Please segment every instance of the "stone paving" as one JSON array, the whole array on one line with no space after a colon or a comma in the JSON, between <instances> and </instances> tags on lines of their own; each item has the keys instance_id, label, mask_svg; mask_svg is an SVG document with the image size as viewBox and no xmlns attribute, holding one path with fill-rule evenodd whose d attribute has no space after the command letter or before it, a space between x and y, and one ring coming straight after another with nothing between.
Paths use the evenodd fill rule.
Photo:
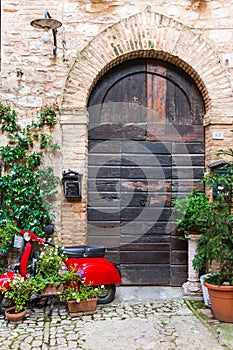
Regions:
<instances>
[{"instance_id":1,"label":"stone paving","mask_svg":"<svg viewBox=\"0 0 233 350\"><path fill-rule=\"evenodd\" d=\"M128 288L128 294L121 295L108 305L98 305L96 314L92 316L86 316L71 318L67 315L66 305L62 303L55 304L52 315L48 317L49 305L30 308L23 323L17 326L9 325L4 316L0 316L0 350L12 349L17 350L65 350L110 350L114 349L121 350L125 349L132 350L168 350L172 349L199 350L214 349L212 350L233 349L230 344L220 342L218 335L219 328L210 328L208 323L202 322L193 307L188 307L187 302L182 297L174 295L174 297L157 295L157 300L152 292L150 298L132 298L132 294ZM228 334L233 332L232 324L228 324Z\"/></svg>"}]
</instances>

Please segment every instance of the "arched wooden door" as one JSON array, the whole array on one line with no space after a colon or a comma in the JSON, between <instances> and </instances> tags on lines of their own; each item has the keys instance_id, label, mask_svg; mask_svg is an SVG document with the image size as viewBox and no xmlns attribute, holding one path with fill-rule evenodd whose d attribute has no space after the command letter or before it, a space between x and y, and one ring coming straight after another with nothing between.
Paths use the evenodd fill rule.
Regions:
<instances>
[{"instance_id":1,"label":"arched wooden door","mask_svg":"<svg viewBox=\"0 0 233 350\"><path fill-rule=\"evenodd\" d=\"M135 59L123 63L109 70L97 83L91 94L88 105L90 119L88 167L88 231L87 240L89 244L105 244L108 248L108 258L120 264L124 284L142 284L179 286L187 279L187 249L186 242L179 239L180 233L176 230L172 213L172 203L174 198L201 186L199 181L203 174L204 164L204 130L202 122L204 107L202 97L194 82L184 71L169 63L154 59Z\"/></svg>"}]
</instances>

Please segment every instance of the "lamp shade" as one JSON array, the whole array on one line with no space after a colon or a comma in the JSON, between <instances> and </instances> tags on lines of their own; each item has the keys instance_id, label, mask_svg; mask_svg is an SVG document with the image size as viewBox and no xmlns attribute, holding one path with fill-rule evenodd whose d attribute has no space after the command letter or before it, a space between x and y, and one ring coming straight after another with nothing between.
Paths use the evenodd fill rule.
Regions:
<instances>
[{"instance_id":1,"label":"lamp shade","mask_svg":"<svg viewBox=\"0 0 233 350\"><path fill-rule=\"evenodd\" d=\"M30 26L31 25L36 28L41 29L56 29L62 26L62 23L60 21L50 18L44 18L40 19L37 19L30 22Z\"/></svg>"}]
</instances>

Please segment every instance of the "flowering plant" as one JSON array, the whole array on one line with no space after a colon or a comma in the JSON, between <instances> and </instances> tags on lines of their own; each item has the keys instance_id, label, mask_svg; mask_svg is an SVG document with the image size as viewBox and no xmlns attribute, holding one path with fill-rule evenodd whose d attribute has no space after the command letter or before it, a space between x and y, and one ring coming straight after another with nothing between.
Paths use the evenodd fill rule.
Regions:
<instances>
[{"instance_id":1,"label":"flowering plant","mask_svg":"<svg viewBox=\"0 0 233 350\"><path fill-rule=\"evenodd\" d=\"M37 297L38 288L37 287L34 283L34 278L29 275L28 274L26 279L22 275L15 274L15 275L13 280L9 282L10 290L8 290L4 288L3 291L5 295L8 299L12 300L15 306L15 312L17 313L23 310L23 309L27 303Z\"/></svg>"},{"instance_id":2,"label":"flowering plant","mask_svg":"<svg viewBox=\"0 0 233 350\"><path fill-rule=\"evenodd\" d=\"M76 289L71 287L67 288L63 294L66 300L70 301L71 300L76 300L74 301L79 302L82 300L90 299L95 297L103 293L104 289L104 288L103 284L101 287L94 287L90 285L92 284L86 285L88 284L82 284L77 288Z\"/></svg>"},{"instance_id":3,"label":"flowering plant","mask_svg":"<svg viewBox=\"0 0 233 350\"><path fill-rule=\"evenodd\" d=\"M64 292L60 294L60 299L64 299L64 297L67 301L74 300L78 302L92 298L96 297L104 292L104 285L96 287L92 286L92 283L86 284L85 282L85 278L83 277L84 273L80 268L77 272L74 267L74 269L70 271L68 284L67 282Z\"/></svg>"},{"instance_id":4,"label":"flowering plant","mask_svg":"<svg viewBox=\"0 0 233 350\"><path fill-rule=\"evenodd\" d=\"M58 246L49 246L45 245L42 249L39 256L38 255L38 259L36 267L37 273L35 278L38 286L42 289L46 287L46 285L55 283L57 288L63 282L65 278L64 277L60 272L62 268L63 263L63 259L65 258L64 254L63 254L58 250Z\"/></svg>"}]
</instances>

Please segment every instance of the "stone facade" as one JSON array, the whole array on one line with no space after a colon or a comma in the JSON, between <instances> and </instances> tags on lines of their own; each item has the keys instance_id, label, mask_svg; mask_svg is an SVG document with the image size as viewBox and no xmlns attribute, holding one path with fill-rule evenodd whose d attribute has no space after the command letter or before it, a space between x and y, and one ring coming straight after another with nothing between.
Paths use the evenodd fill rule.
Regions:
<instances>
[{"instance_id":1,"label":"stone facade","mask_svg":"<svg viewBox=\"0 0 233 350\"><path fill-rule=\"evenodd\" d=\"M212 160L216 149L232 146L233 98L232 93L233 71L233 0L176 1L172 0L145 1L84 0L80 1L68 0L51 0L49 4L45 1L6 0L2 5L2 45L0 98L11 105L25 118L30 118L38 112L43 105L58 104L60 121L53 138L61 145L60 153L48 161L54 167L56 175L62 176L63 171L71 168L83 174L82 200L78 202L66 202L61 190L56 203L57 216L56 225L58 237L67 245L84 243L86 235L87 207L87 138L88 124L87 101L93 87L98 79L110 68L130 58L143 57L161 58L180 67L193 77L203 96L206 112L203 122L206 128L206 165ZM53 55L53 44L43 44L41 38L43 33L29 25L32 20L43 17L43 10L48 10L52 17L62 22L62 27L58 28L57 37L58 47L56 56ZM216 139L213 132L223 131L223 137Z\"/></svg>"}]
</instances>

